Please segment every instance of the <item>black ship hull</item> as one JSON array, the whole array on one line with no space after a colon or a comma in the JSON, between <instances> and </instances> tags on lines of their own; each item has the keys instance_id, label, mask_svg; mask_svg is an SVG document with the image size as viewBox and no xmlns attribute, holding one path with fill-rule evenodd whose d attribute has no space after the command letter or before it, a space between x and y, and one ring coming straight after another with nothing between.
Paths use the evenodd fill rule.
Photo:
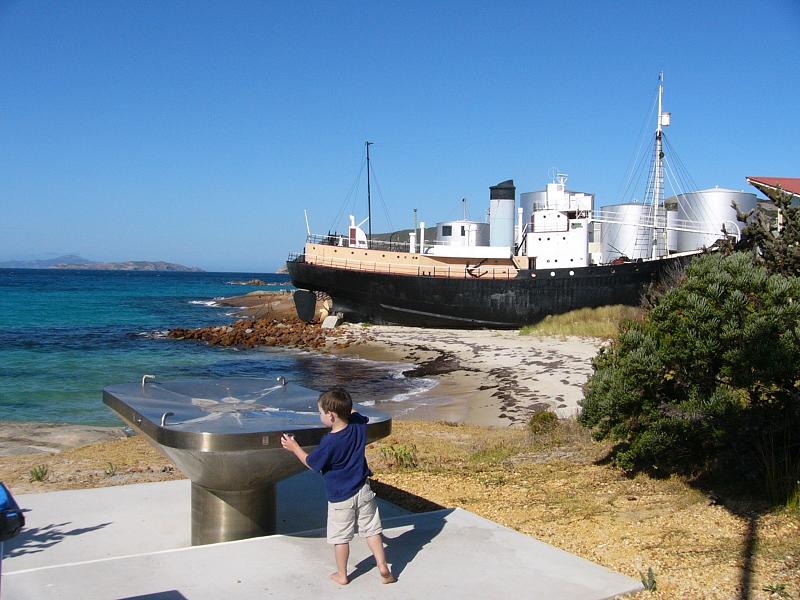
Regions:
<instances>
[{"instance_id":1,"label":"black ship hull","mask_svg":"<svg viewBox=\"0 0 800 600\"><path fill-rule=\"evenodd\" d=\"M515 277L506 279L476 278L453 278L399 275L328 267L307 263L302 256L285 263L295 288L327 293L333 300L333 313L342 313L346 320L427 327L462 328L514 328L538 322L548 315L558 314L581 308L619 304L636 305L649 284L659 281L668 273L678 271L691 257L684 256L648 261L565 269L520 270Z\"/></svg>"}]
</instances>

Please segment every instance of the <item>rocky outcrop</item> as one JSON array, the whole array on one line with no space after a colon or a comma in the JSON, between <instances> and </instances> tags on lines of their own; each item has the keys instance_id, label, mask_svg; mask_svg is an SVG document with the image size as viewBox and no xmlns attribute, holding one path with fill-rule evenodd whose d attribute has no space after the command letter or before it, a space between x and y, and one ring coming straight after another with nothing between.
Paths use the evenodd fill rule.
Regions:
<instances>
[{"instance_id":1,"label":"rocky outcrop","mask_svg":"<svg viewBox=\"0 0 800 600\"><path fill-rule=\"evenodd\" d=\"M188 329L178 328L170 331L167 336L175 339L198 340L214 345L250 348L257 346L276 346L319 349L329 346L333 348L344 348L349 346L352 341L348 336L344 336L341 330L322 330L321 325L304 323L295 317L290 319L243 319L230 325Z\"/></svg>"}]
</instances>

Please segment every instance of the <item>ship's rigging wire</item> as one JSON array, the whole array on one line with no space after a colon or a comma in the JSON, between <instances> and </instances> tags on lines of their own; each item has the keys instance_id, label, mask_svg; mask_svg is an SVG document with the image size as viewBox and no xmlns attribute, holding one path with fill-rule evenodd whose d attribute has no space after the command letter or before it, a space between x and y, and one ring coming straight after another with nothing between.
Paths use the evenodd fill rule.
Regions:
<instances>
[{"instance_id":1,"label":"ship's rigging wire","mask_svg":"<svg viewBox=\"0 0 800 600\"><path fill-rule=\"evenodd\" d=\"M361 163L361 167L352 184L329 228L329 231L336 231L336 227L337 225L343 217L349 207L355 208L355 200L358 195L358 191L362 175L366 165L365 155Z\"/></svg>"},{"instance_id":2,"label":"ship's rigging wire","mask_svg":"<svg viewBox=\"0 0 800 600\"><path fill-rule=\"evenodd\" d=\"M669 150L670 161L666 162L667 170L664 171L676 181L672 185L675 196L684 195L691 191L698 191L699 187L692 177L682 160L671 144L666 136L663 136L665 147ZM694 203L689 203L688 199L680 204L686 220L693 221L697 223L705 223L714 221L714 216L708 207L703 203L698 204Z\"/></svg>"},{"instance_id":3,"label":"ship's rigging wire","mask_svg":"<svg viewBox=\"0 0 800 600\"><path fill-rule=\"evenodd\" d=\"M334 219L328 231L335 231L338 223L343 219L346 213L355 215L359 212L356 209L359 198L359 191L363 175L367 165L366 158L366 151L363 152L360 168ZM371 177L377 191L390 231L394 229L389 216L389 212L379 183L373 166L370 164L369 168Z\"/></svg>"},{"instance_id":4,"label":"ship's rigging wire","mask_svg":"<svg viewBox=\"0 0 800 600\"><path fill-rule=\"evenodd\" d=\"M654 88L653 100L649 109L642 122L635 144L635 149L631 156L626 172L626 176L618 190L617 198L624 202L633 185L635 190L635 183L639 181L639 171L646 156L644 152L644 147L651 138L649 134L649 126L652 121L653 116L657 109L658 99L658 85ZM619 195L619 189L624 191Z\"/></svg>"},{"instance_id":5,"label":"ship's rigging wire","mask_svg":"<svg viewBox=\"0 0 800 600\"><path fill-rule=\"evenodd\" d=\"M395 231L390 218L387 205L386 205L374 168L370 164L370 171L372 179L378 192L378 194L381 204L382 205L389 229L390 232Z\"/></svg>"}]
</instances>

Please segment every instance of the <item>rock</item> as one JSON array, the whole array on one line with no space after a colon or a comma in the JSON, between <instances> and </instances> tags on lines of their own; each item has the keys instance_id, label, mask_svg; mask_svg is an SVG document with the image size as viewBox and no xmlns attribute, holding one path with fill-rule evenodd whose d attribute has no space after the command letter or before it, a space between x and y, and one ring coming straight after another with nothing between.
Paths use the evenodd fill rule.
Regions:
<instances>
[{"instance_id":1,"label":"rock","mask_svg":"<svg viewBox=\"0 0 800 600\"><path fill-rule=\"evenodd\" d=\"M331 315L324 318L322 325L322 329L334 329L338 324L341 318L337 315Z\"/></svg>"}]
</instances>

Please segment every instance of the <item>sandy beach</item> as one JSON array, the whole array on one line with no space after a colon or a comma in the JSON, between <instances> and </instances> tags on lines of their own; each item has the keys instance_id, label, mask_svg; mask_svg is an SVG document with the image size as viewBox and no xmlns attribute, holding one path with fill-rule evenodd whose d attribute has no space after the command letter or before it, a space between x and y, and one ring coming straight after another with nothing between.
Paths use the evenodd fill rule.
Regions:
<instances>
[{"instance_id":1,"label":"sandy beach","mask_svg":"<svg viewBox=\"0 0 800 600\"><path fill-rule=\"evenodd\" d=\"M339 353L369 359L413 363L421 366L417 373L411 372L407 376L435 377L437 386L406 401L404 412L396 417L420 420L438 420L475 425L504 426L525 423L532 414L544 410L550 410L562 418L576 414L583 394L582 387L591 373L591 360L603 343L600 339L525 336L516 331L500 330L454 330L385 326L344 325L355 342Z\"/></svg>"}]
</instances>

